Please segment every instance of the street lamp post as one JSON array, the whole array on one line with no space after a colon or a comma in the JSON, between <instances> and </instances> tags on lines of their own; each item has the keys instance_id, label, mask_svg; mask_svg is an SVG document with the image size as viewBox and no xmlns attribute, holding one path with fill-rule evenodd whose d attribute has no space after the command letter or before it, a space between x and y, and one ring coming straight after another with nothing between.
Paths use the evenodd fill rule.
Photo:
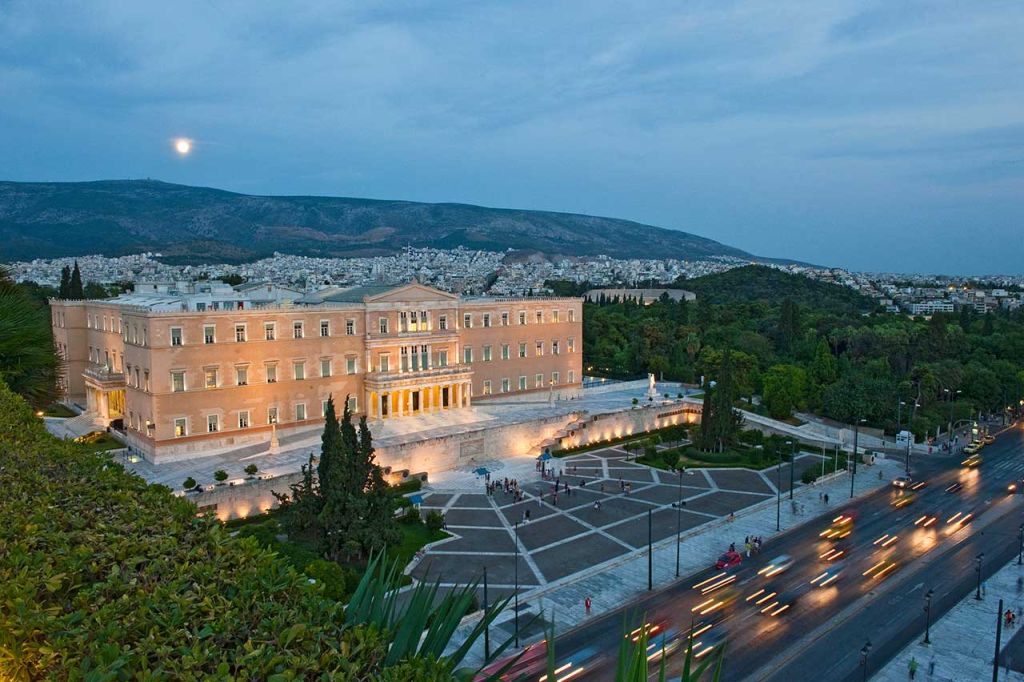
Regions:
<instances>
[{"instance_id":1,"label":"street lamp post","mask_svg":"<svg viewBox=\"0 0 1024 682\"><path fill-rule=\"evenodd\" d=\"M1024 524L1021 524L1019 528L1018 537L1019 544L1018 553L1018 565L1024 564Z\"/></svg>"},{"instance_id":2,"label":"street lamp post","mask_svg":"<svg viewBox=\"0 0 1024 682\"><path fill-rule=\"evenodd\" d=\"M798 441L792 440L789 443L794 447L791 453L789 470L790 478L789 499L793 500L795 456L798 444Z\"/></svg>"},{"instance_id":3,"label":"street lamp post","mask_svg":"<svg viewBox=\"0 0 1024 682\"><path fill-rule=\"evenodd\" d=\"M926 616L926 629L924 641L925 644L930 644L930 617L931 603L933 595L933 590L929 589L925 596L925 601L926 601L924 609Z\"/></svg>"},{"instance_id":4,"label":"street lamp post","mask_svg":"<svg viewBox=\"0 0 1024 682\"><path fill-rule=\"evenodd\" d=\"M489 623L486 619L489 606L488 601L488 589L487 568L485 564L483 568L483 606L485 622L487 622L484 633L485 660L490 660L490 648L489 627Z\"/></svg>"},{"instance_id":5,"label":"street lamp post","mask_svg":"<svg viewBox=\"0 0 1024 682\"><path fill-rule=\"evenodd\" d=\"M851 471L850 499L854 498L854 484L857 466L858 452L859 424L866 420L855 417L854 426L853 460L853 465Z\"/></svg>"},{"instance_id":6,"label":"street lamp post","mask_svg":"<svg viewBox=\"0 0 1024 682\"><path fill-rule=\"evenodd\" d=\"M653 537L652 528L652 521L653 509L649 509L648 512L648 591L653 590L653 560L652 549L653 545L652 541Z\"/></svg>"},{"instance_id":7,"label":"street lamp post","mask_svg":"<svg viewBox=\"0 0 1024 682\"><path fill-rule=\"evenodd\" d=\"M782 455L782 451L778 450L779 461L777 469L777 514L776 531L781 531L781 475Z\"/></svg>"},{"instance_id":8,"label":"street lamp post","mask_svg":"<svg viewBox=\"0 0 1024 682\"><path fill-rule=\"evenodd\" d=\"M867 665L868 655L872 646L870 640L867 640L865 644L860 651L861 656L862 678L863 682L867 682Z\"/></svg>"},{"instance_id":9,"label":"street lamp post","mask_svg":"<svg viewBox=\"0 0 1024 682\"><path fill-rule=\"evenodd\" d=\"M518 534L519 520L514 524L515 542L514 584L514 620L515 642L515 648L519 649L519 609L518 594L519 590L518 577L518 565L519 551Z\"/></svg>"},{"instance_id":10,"label":"street lamp post","mask_svg":"<svg viewBox=\"0 0 1024 682\"><path fill-rule=\"evenodd\" d=\"M680 571L680 554L681 532L681 508L683 503L682 496L682 475L683 467L677 468L678 480L677 520L677 541L675 563L675 577L679 579Z\"/></svg>"},{"instance_id":11,"label":"street lamp post","mask_svg":"<svg viewBox=\"0 0 1024 682\"><path fill-rule=\"evenodd\" d=\"M898 398L898 402L897 409L898 407L897 416L897 434L901 429L901 409L904 404L905 406L905 401Z\"/></svg>"},{"instance_id":12,"label":"street lamp post","mask_svg":"<svg viewBox=\"0 0 1024 682\"><path fill-rule=\"evenodd\" d=\"M985 553L979 553L976 557L976 570L977 582L975 600L982 600L981 589L982 561Z\"/></svg>"}]
</instances>

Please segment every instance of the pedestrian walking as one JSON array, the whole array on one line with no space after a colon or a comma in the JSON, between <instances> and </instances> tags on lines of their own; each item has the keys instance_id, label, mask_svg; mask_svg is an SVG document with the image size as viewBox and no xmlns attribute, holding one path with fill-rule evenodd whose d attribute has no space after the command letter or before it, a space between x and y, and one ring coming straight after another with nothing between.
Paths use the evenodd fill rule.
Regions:
<instances>
[{"instance_id":1,"label":"pedestrian walking","mask_svg":"<svg viewBox=\"0 0 1024 682\"><path fill-rule=\"evenodd\" d=\"M601 509L601 503L599 500L595 500L594 503L594 509L598 511Z\"/></svg>"},{"instance_id":2,"label":"pedestrian walking","mask_svg":"<svg viewBox=\"0 0 1024 682\"><path fill-rule=\"evenodd\" d=\"M909 675L910 679L914 679L918 668L918 664L915 657L913 655L909 663Z\"/></svg>"},{"instance_id":3,"label":"pedestrian walking","mask_svg":"<svg viewBox=\"0 0 1024 682\"><path fill-rule=\"evenodd\" d=\"M752 549L752 545L749 541L749 540L744 543L745 549L745 554L748 559L750 558Z\"/></svg>"},{"instance_id":4,"label":"pedestrian walking","mask_svg":"<svg viewBox=\"0 0 1024 682\"><path fill-rule=\"evenodd\" d=\"M525 521L528 523L529 522L531 517L531 513L529 509L525 509L524 512Z\"/></svg>"},{"instance_id":5,"label":"pedestrian walking","mask_svg":"<svg viewBox=\"0 0 1024 682\"><path fill-rule=\"evenodd\" d=\"M827 493L825 493L824 496L824 502L827 506L829 503L829 497Z\"/></svg>"},{"instance_id":6,"label":"pedestrian walking","mask_svg":"<svg viewBox=\"0 0 1024 682\"><path fill-rule=\"evenodd\" d=\"M591 614L592 601L591 597L587 596L584 601L585 609L587 615Z\"/></svg>"}]
</instances>

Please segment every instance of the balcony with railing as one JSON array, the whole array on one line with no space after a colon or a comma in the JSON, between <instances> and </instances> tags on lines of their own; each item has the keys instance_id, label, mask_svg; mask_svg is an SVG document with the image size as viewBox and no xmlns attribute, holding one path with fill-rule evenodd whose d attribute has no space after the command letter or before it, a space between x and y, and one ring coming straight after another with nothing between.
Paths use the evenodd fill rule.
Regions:
<instances>
[{"instance_id":1,"label":"balcony with railing","mask_svg":"<svg viewBox=\"0 0 1024 682\"><path fill-rule=\"evenodd\" d=\"M125 385L125 376L123 372L116 371L106 365L98 364L94 364L87 367L83 372L83 377L88 381L98 385L103 388L123 388Z\"/></svg>"}]
</instances>

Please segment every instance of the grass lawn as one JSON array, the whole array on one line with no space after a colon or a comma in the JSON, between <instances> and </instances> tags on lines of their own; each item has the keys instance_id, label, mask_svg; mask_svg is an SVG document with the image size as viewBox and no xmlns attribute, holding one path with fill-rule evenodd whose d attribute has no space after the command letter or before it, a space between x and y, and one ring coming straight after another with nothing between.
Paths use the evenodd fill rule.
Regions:
<instances>
[{"instance_id":1,"label":"grass lawn","mask_svg":"<svg viewBox=\"0 0 1024 682\"><path fill-rule=\"evenodd\" d=\"M110 434L103 432L94 432L83 437L83 441L76 440L81 448L85 449L89 452L100 452L125 447L121 442L113 438Z\"/></svg>"},{"instance_id":2,"label":"grass lawn","mask_svg":"<svg viewBox=\"0 0 1024 682\"><path fill-rule=\"evenodd\" d=\"M55 403L56 404L51 405L44 410L44 416L50 417L67 418L73 417L77 415L73 410L63 405Z\"/></svg>"},{"instance_id":3,"label":"grass lawn","mask_svg":"<svg viewBox=\"0 0 1024 682\"><path fill-rule=\"evenodd\" d=\"M726 450L722 452L704 452L692 446L688 446L673 450L679 453L677 466L682 465L693 468L740 467L757 470L764 469L775 464L765 458L759 458L757 453L754 449L741 447ZM643 456L637 459L638 463L664 470L672 470L668 463L673 460L670 453L666 459L666 454L674 451L664 451L652 457Z\"/></svg>"}]
</instances>

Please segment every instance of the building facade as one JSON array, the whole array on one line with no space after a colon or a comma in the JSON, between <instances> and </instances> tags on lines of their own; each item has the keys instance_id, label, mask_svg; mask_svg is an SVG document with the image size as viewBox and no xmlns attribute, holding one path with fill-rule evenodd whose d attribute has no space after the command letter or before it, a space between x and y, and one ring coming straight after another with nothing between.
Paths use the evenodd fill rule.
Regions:
<instances>
[{"instance_id":1,"label":"building facade","mask_svg":"<svg viewBox=\"0 0 1024 682\"><path fill-rule=\"evenodd\" d=\"M582 300L574 298L464 298L415 283L400 287L361 287L327 290L301 298L293 305L273 305L197 310L186 305L141 306L129 296L124 301L51 301L55 340L67 363L65 390L68 401L81 400L102 424L121 420L129 443L149 460L160 462L201 456L274 440L278 433L320 426L329 395L340 405L347 395L351 411L374 420L415 418L444 411L469 408L475 400L509 399L531 393L565 398L577 394L582 380Z\"/></svg>"}]
</instances>

